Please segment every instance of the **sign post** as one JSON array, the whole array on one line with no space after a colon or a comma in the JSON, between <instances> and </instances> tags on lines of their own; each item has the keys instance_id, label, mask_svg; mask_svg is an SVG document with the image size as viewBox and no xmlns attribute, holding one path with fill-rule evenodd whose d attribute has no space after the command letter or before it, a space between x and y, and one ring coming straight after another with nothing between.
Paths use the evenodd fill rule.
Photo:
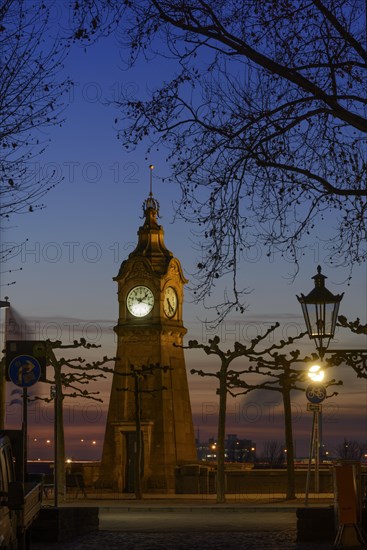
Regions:
<instances>
[{"instance_id":1,"label":"sign post","mask_svg":"<svg viewBox=\"0 0 367 550\"><path fill-rule=\"evenodd\" d=\"M313 412L313 416L312 433L310 442L309 461L306 482L305 499L305 503L307 506L308 502L310 476L313 456L315 459L315 493L319 493L319 472L320 450L320 415L322 411L322 402L326 396L326 387L315 383L308 386L306 390L306 396L309 402L307 405L307 410Z\"/></svg>"},{"instance_id":2,"label":"sign post","mask_svg":"<svg viewBox=\"0 0 367 550\"><path fill-rule=\"evenodd\" d=\"M10 360L8 371L9 378L12 382L23 389L22 396L23 403L22 412L23 451L23 467L22 480L23 482L27 481L27 454L28 432L28 417L27 413L28 399L28 395L27 388L38 382L41 376L41 365L35 357L28 355L19 355Z\"/></svg>"}]
</instances>

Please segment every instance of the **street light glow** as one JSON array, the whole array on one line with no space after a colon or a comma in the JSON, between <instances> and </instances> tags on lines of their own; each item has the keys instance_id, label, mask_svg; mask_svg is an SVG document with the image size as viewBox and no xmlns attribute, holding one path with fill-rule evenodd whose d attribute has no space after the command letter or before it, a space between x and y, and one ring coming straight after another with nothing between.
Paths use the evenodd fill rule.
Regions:
<instances>
[{"instance_id":1,"label":"street light glow","mask_svg":"<svg viewBox=\"0 0 367 550\"><path fill-rule=\"evenodd\" d=\"M317 365L314 365L309 368L308 375L310 379L314 382L322 382L324 378L324 372L321 366Z\"/></svg>"}]
</instances>

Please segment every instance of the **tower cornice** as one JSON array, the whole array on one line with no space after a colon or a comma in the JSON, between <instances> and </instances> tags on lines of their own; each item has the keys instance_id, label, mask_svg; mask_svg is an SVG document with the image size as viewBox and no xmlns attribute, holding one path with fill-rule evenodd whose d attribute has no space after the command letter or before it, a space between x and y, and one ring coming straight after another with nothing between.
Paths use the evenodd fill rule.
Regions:
<instances>
[{"instance_id":1,"label":"tower cornice","mask_svg":"<svg viewBox=\"0 0 367 550\"><path fill-rule=\"evenodd\" d=\"M134 325L130 323L120 323L113 328L117 335L131 338L135 336L138 339L151 336L156 337L157 335L162 336L166 336L179 338L183 338L187 332L186 328L182 326L179 322L175 323L171 322L172 323L163 323L144 325L138 323Z\"/></svg>"}]
</instances>

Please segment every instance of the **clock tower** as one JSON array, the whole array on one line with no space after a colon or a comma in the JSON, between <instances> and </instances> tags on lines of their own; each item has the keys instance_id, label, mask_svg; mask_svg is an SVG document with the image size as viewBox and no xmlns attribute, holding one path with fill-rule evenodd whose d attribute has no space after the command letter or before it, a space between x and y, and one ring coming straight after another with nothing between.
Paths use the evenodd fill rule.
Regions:
<instances>
[{"instance_id":1,"label":"clock tower","mask_svg":"<svg viewBox=\"0 0 367 550\"><path fill-rule=\"evenodd\" d=\"M197 459L184 355L181 347L186 330L182 322L183 287L186 282L180 263L165 246L163 228L157 222L160 206L151 193L143 205L144 222L138 231L138 242L135 249L121 265L118 275L114 278L118 285L119 317L115 330L117 337L117 357L113 377L102 458L100 480L104 486L117 488L123 492L133 492L136 451L136 397L140 399L140 421L142 456L141 465L142 487L145 492L175 493L175 470L177 466L196 463ZM148 365L159 365L143 381L137 397L130 366L137 368Z\"/></svg>"}]
</instances>

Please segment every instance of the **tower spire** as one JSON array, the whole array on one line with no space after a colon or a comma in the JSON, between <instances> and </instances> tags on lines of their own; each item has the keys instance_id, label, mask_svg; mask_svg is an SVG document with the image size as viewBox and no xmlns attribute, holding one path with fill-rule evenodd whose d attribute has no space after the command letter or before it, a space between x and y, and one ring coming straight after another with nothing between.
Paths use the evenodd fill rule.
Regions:
<instances>
[{"instance_id":1,"label":"tower spire","mask_svg":"<svg viewBox=\"0 0 367 550\"><path fill-rule=\"evenodd\" d=\"M153 197L152 186L153 188L152 173L155 165L149 165L150 175L150 190L148 198L144 201L143 206L143 212L146 220L154 220L155 222L156 217L159 217L159 202Z\"/></svg>"}]
</instances>

